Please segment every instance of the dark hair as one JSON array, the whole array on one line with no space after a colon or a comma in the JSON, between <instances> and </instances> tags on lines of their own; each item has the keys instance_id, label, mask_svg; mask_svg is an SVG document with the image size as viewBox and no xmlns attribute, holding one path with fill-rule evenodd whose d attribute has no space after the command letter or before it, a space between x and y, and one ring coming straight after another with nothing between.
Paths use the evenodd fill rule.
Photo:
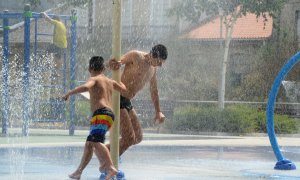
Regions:
<instances>
[{"instance_id":1,"label":"dark hair","mask_svg":"<svg viewBox=\"0 0 300 180\"><path fill-rule=\"evenodd\" d=\"M155 45L150 52L151 53L153 58L160 58L164 60L166 60L167 59L168 53L167 49L164 45L160 44L156 45Z\"/></svg>"},{"instance_id":2,"label":"dark hair","mask_svg":"<svg viewBox=\"0 0 300 180\"><path fill-rule=\"evenodd\" d=\"M100 56L95 56L91 57L91 58L89 62L89 69L95 71L100 71L102 72L105 68L104 63L104 59Z\"/></svg>"}]
</instances>

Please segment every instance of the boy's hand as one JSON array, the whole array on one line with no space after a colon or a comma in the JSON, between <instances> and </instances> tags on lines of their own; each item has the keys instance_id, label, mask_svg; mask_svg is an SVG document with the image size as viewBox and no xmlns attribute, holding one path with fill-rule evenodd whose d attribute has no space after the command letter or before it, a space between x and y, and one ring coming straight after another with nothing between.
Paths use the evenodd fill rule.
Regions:
<instances>
[{"instance_id":1,"label":"boy's hand","mask_svg":"<svg viewBox=\"0 0 300 180\"><path fill-rule=\"evenodd\" d=\"M68 100L69 96L70 95L65 94L67 95L65 95L61 98L66 101Z\"/></svg>"},{"instance_id":2,"label":"boy's hand","mask_svg":"<svg viewBox=\"0 0 300 180\"><path fill-rule=\"evenodd\" d=\"M162 112L158 112L158 114L157 112L154 120L154 125L158 125L164 123L165 119L165 117L163 113Z\"/></svg>"},{"instance_id":3,"label":"boy's hand","mask_svg":"<svg viewBox=\"0 0 300 180\"><path fill-rule=\"evenodd\" d=\"M44 19L46 17L46 13L45 12L41 12L41 15Z\"/></svg>"},{"instance_id":4,"label":"boy's hand","mask_svg":"<svg viewBox=\"0 0 300 180\"><path fill-rule=\"evenodd\" d=\"M121 66L121 62L116 60L117 59L110 59L108 63L110 69L113 70L118 70Z\"/></svg>"}]
</instances>

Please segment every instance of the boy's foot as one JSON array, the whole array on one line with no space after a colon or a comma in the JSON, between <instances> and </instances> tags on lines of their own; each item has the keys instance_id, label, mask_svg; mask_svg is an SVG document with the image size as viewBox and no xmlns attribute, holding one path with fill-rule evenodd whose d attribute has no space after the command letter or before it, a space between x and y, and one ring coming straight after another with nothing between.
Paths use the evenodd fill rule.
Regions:
<instances>
[{"instance_id":1,"label":"boy's foot","mask_svg":"<svg viewBox=\"0 0 300 180\"><path fill-rule=\"evenodd\" d=\"M103 164L101 164L100 168L99 166L99 171L102 173L106 172L105 171L105 165Z\"/></svg>"},{"instance_id":2,"label":"boy's foot","mask_svg":"<svg viewBox=\"0 0 300 180\"><path fill-rule=\"evenodd\" d=\"M107 174L105 180L110 180L111 178L112 177L116 175L118 171L113 167L111 167L107 172Z\"/></svg>"},{"instance_id":3,"label":"boy's foot","mask_svg":"<svg viewBox=\"0 0 300 180\"><path fill-rule=\"evenodd\" d=\"M69 178L74 179L75 179L79 180L81 176L81 173L79 172L75 172L71 174L70 173Z\"/></svg>"}]
</instances>

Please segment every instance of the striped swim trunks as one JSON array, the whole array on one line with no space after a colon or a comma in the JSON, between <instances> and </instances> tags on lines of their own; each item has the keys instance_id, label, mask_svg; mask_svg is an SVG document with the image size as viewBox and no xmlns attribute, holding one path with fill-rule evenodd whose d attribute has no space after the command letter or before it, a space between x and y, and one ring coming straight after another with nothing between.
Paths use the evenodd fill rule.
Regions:
<instances>
[{"instance_id":1,"label":"striped swim trunks","mask_svg":"<svg viewBox=\"0 0 300 180\"><path fill-rule=\"evenodd\" d=\"M87 136L87 141L98 142L104 143L105 139L105 135L106 133L112 125L112 124L114 120L114 115L112 111L108 108L104 107L99 109L94 112L90 121L90 133L88 137Z\"/></svg>"}]
</instances>

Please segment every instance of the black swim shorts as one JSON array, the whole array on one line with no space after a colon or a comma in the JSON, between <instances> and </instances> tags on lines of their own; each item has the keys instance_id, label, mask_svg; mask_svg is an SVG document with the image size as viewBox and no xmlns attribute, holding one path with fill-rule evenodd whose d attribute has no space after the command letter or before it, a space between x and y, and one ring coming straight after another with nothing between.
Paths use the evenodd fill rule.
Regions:
<instances>
[{"instance_id":1,"label":"black swim shorts","mask_svg":"<svg viewBox=\"0 0 300 180\"><path fill-rule=\"evenodd\" d=\"M132 104L130 100L131 99L126 98L122 96L120 96L120 109L124 109L125 108L128 112L132 110L133 108Z\"/></svg>"},{"instance_id":2,"label":"black swim shorts","mask_svg":"<svg viewBox=\"0 0 300 180\"><path fill-rule=\"evenodd\" d=\"M88 136L86 141L95 142L99 142L104 143L105 141L105 135L101 134L92 134L91 136L91 134Z\"/></svg>"}]
</instances>

